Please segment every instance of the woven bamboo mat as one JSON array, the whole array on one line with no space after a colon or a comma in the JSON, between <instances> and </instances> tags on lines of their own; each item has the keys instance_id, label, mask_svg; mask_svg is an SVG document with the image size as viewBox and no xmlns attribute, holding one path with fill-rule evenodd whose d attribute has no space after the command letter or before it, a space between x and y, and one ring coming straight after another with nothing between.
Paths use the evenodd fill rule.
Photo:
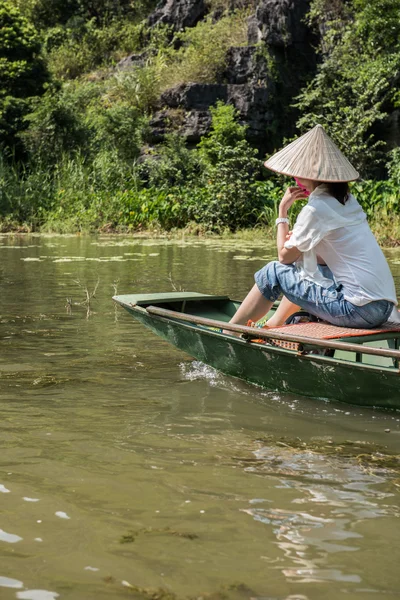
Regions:
<instances>
[{"instance_id":1,"label":"woven bamboo mat","mask_svg":"<svg viewBox=\"0 0 400 600\"><path fill-rule=\"evenodd\" d=\"M372 329L360 329L335 326L327 323L314 322L308 323L301 323L289 325L285 325L273 328L265 328L272 332L289 334L299 336L321 339L332 339L350 337L356 337L393 332L400 332L400 323L385 323L383 327Z\"/></svg>"}]
</instances>

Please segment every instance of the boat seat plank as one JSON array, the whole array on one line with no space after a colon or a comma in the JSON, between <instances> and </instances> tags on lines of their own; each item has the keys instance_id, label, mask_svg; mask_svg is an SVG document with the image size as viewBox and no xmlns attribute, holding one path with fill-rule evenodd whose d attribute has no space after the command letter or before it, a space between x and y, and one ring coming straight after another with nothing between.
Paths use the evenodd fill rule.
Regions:
<instances>
[{"instance_id":1,"label":"boat seat plank","mask_svg":"<svg viewBox=\"0 0 400 600\"><path fill-rule=\"evenodd\" d=\"M382 327L371 329L361 329L335 326L327 323L314 322L303 323L284 325L279 327L267 328L271 332L284 333L317 339L336 339L360 337L376 335L388 333L400 332L400 323L385 323Z\"/></svg>"}]
</instances>

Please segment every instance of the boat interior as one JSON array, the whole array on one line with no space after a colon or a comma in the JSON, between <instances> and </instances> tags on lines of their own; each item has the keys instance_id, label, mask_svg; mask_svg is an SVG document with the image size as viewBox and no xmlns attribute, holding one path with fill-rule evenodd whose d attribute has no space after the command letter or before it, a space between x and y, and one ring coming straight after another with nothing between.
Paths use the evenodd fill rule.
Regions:
<instances>
[{"instance_id":1,"label":"boat interior","mask_svg":"<svg viewBox=\"0 0 400 600\"><path fill-rule=\"evenodd\" d=\"M337 349L325 353L325 355L336 360L354 363L355 362L380 368L399 369L399 360L391 357L365 354L362 350L363 346L393 350L399 350L400 344L400 327L388 330L384 328L370 332L366 330L351 330L351 334L344 328L337 328L337 334L333 331L335 327L329 325L329 336L317 335L315 323L295 325L285 325L279 328L274 328L273 331L316 338L359 345L360 352ZM119 296L114 298L118 303L130 309L146 309L151 306L166 310L227 323L240 305L239 301L232 300L227 296L212 296L204 294L185 292L160 293ZM281 351L292 352L298 352L297 344L274 343ZM266 344L265 340L257 340L256 334L253 339L247 340L252 343ZM271 316L279 304L275 303L268 316ZM192 325L204 330L204 325L193 323ZM309 333L305 333L305 325L309 326ZM314 354L323 353L318 351Z\"/></svg>"}]
</instances>

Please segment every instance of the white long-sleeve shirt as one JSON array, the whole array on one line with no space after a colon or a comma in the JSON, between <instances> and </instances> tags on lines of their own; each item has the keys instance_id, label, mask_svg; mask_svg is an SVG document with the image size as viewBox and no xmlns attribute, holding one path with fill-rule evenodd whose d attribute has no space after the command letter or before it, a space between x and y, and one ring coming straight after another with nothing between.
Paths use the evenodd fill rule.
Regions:
<instances>
[{"instance_id":1,"label":"white long-sleeve shirt","mask_svg":"<svg viewBox=\"0 0 400 600\"><path fill-rule=\"evenodd\" d=\"M309 197L308 204L302 209L294 226L292 236L285 244L286 248L296 247L303 253L298 265L305 278L325 287L331 286L333 282L323 277L317 267L317 254L321 257L331 270L338 285L342 284L344 297L353 304L360 306L376 300L387 300L397 305L395 286L389 266L384 255L367 223L366 215L352 194L344 205L330 195L326 184L320 184Z\"/></svg>"}]
</instances>

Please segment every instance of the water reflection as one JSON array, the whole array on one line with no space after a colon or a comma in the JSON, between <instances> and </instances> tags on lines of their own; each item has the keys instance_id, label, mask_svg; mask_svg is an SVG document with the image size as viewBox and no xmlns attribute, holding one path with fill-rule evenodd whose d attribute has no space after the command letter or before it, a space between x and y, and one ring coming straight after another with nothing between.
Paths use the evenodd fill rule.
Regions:
<instances>
[{"instance_id":1,"label":"water reflection","mask_svg":"<svg viewBox=\"0 0 400 600\"><path fill-rule=\"evenodd\" d=\"M269 526L276 537L278 546L289 563L279 567L290 582L308 583L318 581L338 581L359 583L363 580L358 573L343 572L339 569L327 568L331 554L357 551L362 534L356 531L358 524L367 519L376 519L385 517L398 518L400 514L399 506L386 503L396 494L374 488L386 482L385 478L369 473L350 462L346 462L309 452L290 452L281 448L278 454L275 447L264 447L254 453L259 462L256 467L247 467L246 471L254 473L266 473L283 476L278 485L287 495L293 491L300 495L293 498L290 503L311 508L312 513L299 509L286 510L260 506L253 506L242 510L258 521ZM255 504L254 500L249 504Z\"/></svg>"}]
</instances>

